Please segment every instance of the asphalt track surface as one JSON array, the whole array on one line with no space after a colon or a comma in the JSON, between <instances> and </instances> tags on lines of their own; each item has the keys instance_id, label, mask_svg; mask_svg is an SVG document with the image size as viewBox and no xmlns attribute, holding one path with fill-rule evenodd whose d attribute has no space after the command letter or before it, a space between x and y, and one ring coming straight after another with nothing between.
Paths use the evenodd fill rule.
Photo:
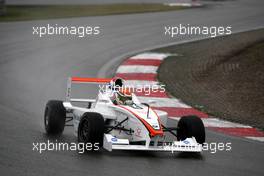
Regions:
<instances>
[{"instance_id":1,"label":"asphalt track surface","mask_svg":"<svg viewBox=\"0 0 264 176\"><path fill-rule=\"evenodd\" d=\"M105 66L110 60L126 53L135 51L155 45L160 45L172 42L178 42L197 38L201 36L184 36L172 39L164 35L163 25L176 25L180 23L196 25L232 25L234 32L261 27L264 23L264 13L263 9L264 1L260 0L243 0L220 3L206 8L172 12L96 17L24 22L0 23L0 110L1 114L0 131L0 175L130 175L247 175L264 175L263 165L264 161L264 144L260 142L234 137L227 136L207 130L207 142L232 142L232 152L219 151L214 154L205 151L202 155L182 154L115 151L111 153L104 151L90 153L83 155L73 151L47 151L41 154L32 150L32 142L42 142L48 140L43 127L43 115L45 103L50 99L64 99L67 77L73 75L95 77L102 68L110 68ZM46 25L46 23L68 25L100 25L103 29L100 36L90 37L83 39L65 37L61 36L57 37L39 38L32 35L32 26ZM58 141L77 142L72 133L72 129L68 127ZM116 65L113 65L112 70L100 72L111 76ZM87 89L90 94L95 90Z\"/></svg>"}]
</instances>

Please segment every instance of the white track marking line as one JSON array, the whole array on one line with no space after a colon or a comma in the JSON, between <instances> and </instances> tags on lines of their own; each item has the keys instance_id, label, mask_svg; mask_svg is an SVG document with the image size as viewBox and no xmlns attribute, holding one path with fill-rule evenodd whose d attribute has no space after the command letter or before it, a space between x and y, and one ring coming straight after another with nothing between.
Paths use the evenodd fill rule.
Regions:
<instances>
[{"instance_id":1,"label":"white track marking line","mask_svg":"<svg viewBox=\"0 0 264 176\"><path fill-rule=\"evenodd\" d=\"M141 53L143 54L139 54L131 57L128 59L153 59L162 60L167 57L169 56L169 54L157 53Z\"/></svg>"},{"instance_id":2,"label":"white track marking line","mask_svg":"<svg viewBox=\"0 0 264 176\"><path fill-rule=\"evenodd\" d=\"M116 72L119 73L156 73L158 68L158 66L151 66L135 65L122 65L119 67L118 68Z\"/></svg>"},{"instance_id":3,"label":"white track marking line","mask_svg":"<svg viewBox=\"0 0 264 176\"><path fill-rule=\"evenodd\" d=\"M187 105L176 99L166 98L149 97L143 97L139 96L138 98L140 102L148 103L150 101L155 101L149 105L151 106L154 107L167 107L184 108L191 108L191 107Z\"/></svg>"},{"instance_id":4,"label":"white track marking line","mask_svg":"<svg viewBox=\"0 0 264 176\"><path fill-rule=\"evenodd\" d=\"M246 138L259 141L262 142L264 142L264 137L253 137L249 136L251 137L246 137Z\"/></svg>"},{"instance_id":5,"label":"white track marking line","mask_svg":"<svg viewBox=\"0 0 264 176\"><path fill-rule=\"evenodd\" d=\"M213 127L228 128L252 128L251 126L243 125L244 124L235 123L223 120L221 120L217 118L210 118L206 119L202 119L205 126L206 127Z\"/></svg>"}]
</instances>

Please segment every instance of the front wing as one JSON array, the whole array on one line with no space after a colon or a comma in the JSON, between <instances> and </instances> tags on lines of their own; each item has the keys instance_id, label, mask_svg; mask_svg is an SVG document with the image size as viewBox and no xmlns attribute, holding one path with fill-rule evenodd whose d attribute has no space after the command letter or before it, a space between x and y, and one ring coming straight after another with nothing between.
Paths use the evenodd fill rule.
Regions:
<instances>
[{"instance_id":1,"label":"front wing","mask_svg":"<svg viewBox=\"0 0 264 176\"><path fill-rule=\"evenodd\" d=\"M150 146L144 145L133 145L129 144L129 140L127 139L119 139L109 134L105 134L104 137L104 142L103 146L106 150L110 151L115 150L129 150L148 151L154 151L163 152L161 151L168 152L202 152L202 145L197 143L194 137L192 138L188 138L183 141L174 141L169 144L164 143L163 145Z\"/></svg>"}]
</instances>

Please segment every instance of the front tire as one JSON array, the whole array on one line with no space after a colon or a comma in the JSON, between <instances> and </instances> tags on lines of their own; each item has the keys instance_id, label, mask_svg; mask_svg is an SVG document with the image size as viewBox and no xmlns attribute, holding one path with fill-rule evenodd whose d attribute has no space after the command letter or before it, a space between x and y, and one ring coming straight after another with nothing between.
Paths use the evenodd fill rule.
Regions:
<instances>
[{"instance_id":1,"label":"front tire","mask_svg":"<svg viewBox=\"0 0 264 176\"><path fill-rule=\"evenodd\" d=\"M83 115L80 121L78 129L78 142L87 144L88 143L92 144L93 148L97 144L100 148L103 144L104 130L104 120L102 116L100 114L92 112L88 112L84 114Z\"/></svg>"},{"instance_id":2,"label":"front tire","mask_svg":"<svg viewBox=\"0 0 264 176\"><path fill-rule=\"evenodd\" d=\"M185 116L181 118L178 123L177 135L177 139L180 141L182 141L186 139L187 138L195 137L196 141L200 144L203 144L205 141L205 130L204 125L202 121L199 117L195 116Z\"/></svg>"},{"instance_id":3,"label":"front tire","mask_svg":"<svg viewBox=\"0 0 264 176\"><path fill-rule=\"evenodd\" d=\"M66 110L64 106L62 101L52 100L50 100L46 105L44 117L44 122L46 133L52 135L59 135L63 132L65 124L66 114Z\"/></svg>"}]
</instances>

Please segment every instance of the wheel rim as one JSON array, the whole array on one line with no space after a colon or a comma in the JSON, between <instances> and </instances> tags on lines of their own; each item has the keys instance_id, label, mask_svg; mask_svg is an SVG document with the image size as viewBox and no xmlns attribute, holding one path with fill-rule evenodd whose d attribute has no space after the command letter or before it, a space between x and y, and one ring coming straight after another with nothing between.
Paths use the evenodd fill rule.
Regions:
<instances>
[{"instance_id":1,"label":"wheel rim","mask_svg":"<svg viewBox=\"0 0 264 176\"><path fill-rule=\"evenodd\" d=\"M88 140L89 128L89 123L85 118L82 123L82 125L80 131L80 136L83 141L87 141Z\"/></svg>"},{"instance_id":2,"label":"wheel rim","mask_svg":"<svg viewBox=\"0 0 264 176\"><path fill-rule=\"evenodd\" d=\"M44 119L45 127L47 127L49 123L49 122L48 118L49 120L48 115L48 108L46 108L45 113Z\"/></svg>"},{"instance_id":3,"label":"wheel rim","mask_svg":"<svg viewBox=\"0 0 264 176\"><path fill-rule=\"evenodd\" d=\"M48 120L48 116L45 116L45 126L48 126L49 121Z\"/></svg>"}]
</instances>

